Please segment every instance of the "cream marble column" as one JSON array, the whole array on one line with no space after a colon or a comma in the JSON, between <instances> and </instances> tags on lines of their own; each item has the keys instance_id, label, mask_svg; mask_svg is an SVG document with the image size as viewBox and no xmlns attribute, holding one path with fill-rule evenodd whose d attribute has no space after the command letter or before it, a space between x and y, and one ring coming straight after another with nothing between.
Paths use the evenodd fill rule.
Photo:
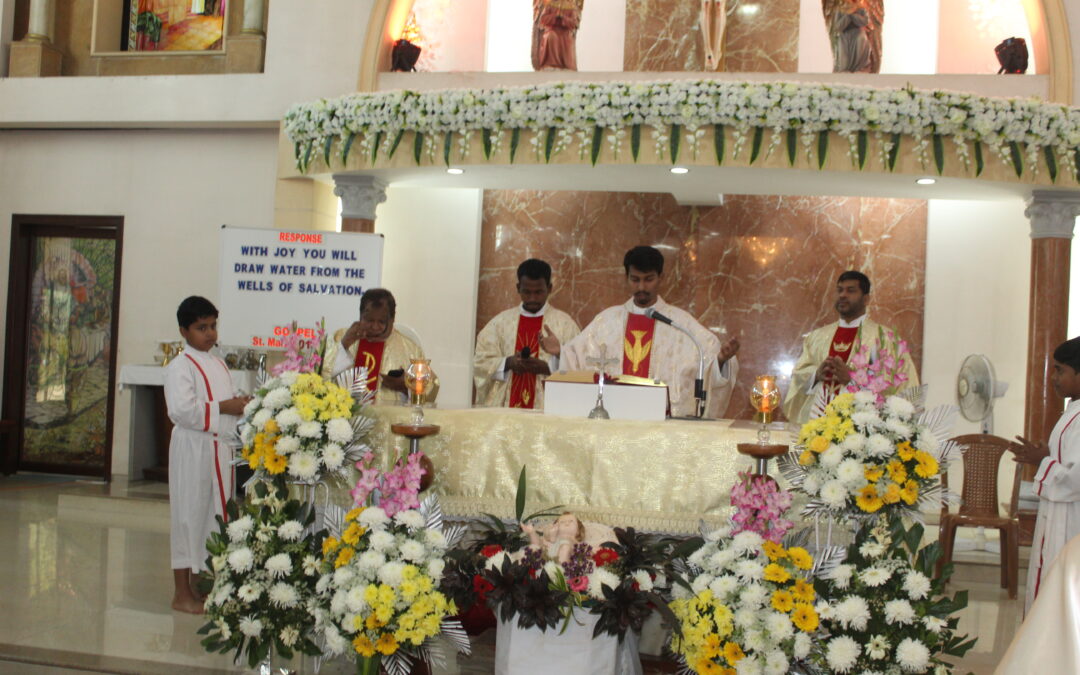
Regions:
<instances>
[{"instance_id":1,"label":"cream marble column","mask_svg":"<svg viewBox=\"0 0 1080 675\"><path fill-rule=\"evenodd\" d=\"M61 75L62 53L51 44L53 35L55 11L54 0L30 0L29 8L28 32L24 39L10 44L8 71L8 77L32 77L55 76Z\"/></svg>"},{"instance_id":2,"label":"cream marble column","mask_svg":"<svg viewBox=\"0 0 1080 675\"><path fill-rule=\"evenodd\" d=\"M242 27L240 33L227 37L226 62L226 71L230 73L262 73L264 67L266 39L264 31L266 0L244 0Z\"/></svg>"},{"instance_id":3,"label":"cream marble column","mask_svg":"<svg viewBox=\"0 0 1080 675\"><path fill-rule=\"evenodd\" d=\"M1029 333L1025 403L1025 436L1033 441L1047 440L1062 410L1063 400L1054 391L1050 382L1053 349L1067 338L1071 242L1076 219L1080 212L1080 193L1035 190L1025 212L1030 222L1032 244L1029 305Z\"/></svg>"},{"instance_id":4,"label":"cream marble column","mask_svg":"<svg viewBox=\"0 0 1080 675\"><path fill-rule=\"evenodd\" d=\"M351 174L334 174L335 188L333 193L342 199L342 231L373 233L377 206L386 201L386 184L371 176Z\"/></svg>"},{"instance_id":5,"label":"cream marble column","mask_svg":"<svg viewBox=\"0 0 1080 675\"><path fill-rule=\"evenodd\" d=\"M25 39L30 42L51 43L52 37L55 12L54 0L30 0L28 32Z\"/></svg>"}]
</instances>

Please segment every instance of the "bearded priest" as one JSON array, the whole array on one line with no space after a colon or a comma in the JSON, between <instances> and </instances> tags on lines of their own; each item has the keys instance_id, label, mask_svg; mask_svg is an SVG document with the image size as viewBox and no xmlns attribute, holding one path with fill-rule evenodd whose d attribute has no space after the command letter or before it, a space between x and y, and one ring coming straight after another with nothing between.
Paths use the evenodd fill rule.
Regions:
<instances>
[{"instance_id":1,"label":"bearded priest","mask_svg":"<svg viewBox=\"0 0 1080 675\"><path fill-rule=\"evenodd\" d=\"M561 347L561 367L571 370L589 370L588 359L597 357L600 344L606 346L606 356L622 355L621 374L657 379L667 385L672 417L696 416L695 381L699 372L699 354L693 340L675 325L690 332L702 347L705 360L704 384L706 396L705 417L718 418L725 413L738 372L737 354L740 342L734 338L723 342L687 312L665 302L659 294L663 279L664 258L660 251L650 246L638 246L627 252L624 258L626 281L633 298L626 303L605 309L575 338ZM645 314L650 308L664 318L656 320ZM674 326L663 320L668 318Z\"/></svg>"},{"instance_id":2,"label":"bearded priest","mask_svg":"<svg viewBox=\"0 0 1080 675\"><path fill-rule=\"evenodd\" d=\"M517 267L517 291L522 301L521 305L501 312L485 325L477 337L474 361L474 379L477 406L523 408L530 409L543 407L544 379L559 368L558 345L569 341L580 333L580 328L568 314L550 305L547 301L552 289L550 264L538 259L528 259Z\"/></svg>"},{"instance_id":3,"label":"bearded priest","mask_svg":"<svg viewBox=\"0 0 1080 675\"><path fill-rule=\"evenodd\" d=\"M890 328L869 319L866 312L871 286L869 278L859 271L845 271L838 277L835 306L840 320L814 330L804 338L802 352L792 372L790 385L782 409L789 420L801 424L808 421L821 390L825 390L826 401L836 395L851 379L848 360L866 345L870 350L871 360L876 360L884 342L891 334L892 338L883 347L895 357L896 344L901 339ZM908 378L899 389L919 386L919 378L909 354L904 360L903 374Z\"/></svg>"}]
</instances>

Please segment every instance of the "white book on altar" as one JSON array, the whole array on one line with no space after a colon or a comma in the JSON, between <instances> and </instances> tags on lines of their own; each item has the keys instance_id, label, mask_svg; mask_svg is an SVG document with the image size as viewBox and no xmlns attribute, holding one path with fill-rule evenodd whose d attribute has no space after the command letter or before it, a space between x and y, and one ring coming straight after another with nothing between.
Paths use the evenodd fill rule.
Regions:
<instances>
[{"instance_id":1,"label":"white book on altar","mask_svg":"<svg viewBox=\"0 0 1080 675\"><path fill-rule=\"evenodd\" d=\"M666 385L645 379L620 376L624 380L633 383L620 384L609 381L605 383L603 393L603 404L611 419L663 421L668 409L668 390ZM586 371L557 372L545 381L544 414L572 417L586 417L596 405L599 385L593 382L594 373Z\"/></svg>"}]
</instances>

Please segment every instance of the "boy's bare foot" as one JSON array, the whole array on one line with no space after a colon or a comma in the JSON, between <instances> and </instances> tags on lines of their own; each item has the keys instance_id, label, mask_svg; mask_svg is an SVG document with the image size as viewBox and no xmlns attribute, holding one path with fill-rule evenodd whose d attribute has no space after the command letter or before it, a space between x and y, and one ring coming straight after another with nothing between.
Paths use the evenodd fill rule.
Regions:
<instances>
[{"instance_id":1,"label":"boy's bare foot","mask_svg":"<svg viewBox=\"0 0 1080 675\"><path fill-rule=\"evenodd\" d=\"M171 604L172 609L178 611L193 614L204 614L204 607L202 602L193 597L185 597L181 596L174 598Z\"/></svg>"}]
</instances>

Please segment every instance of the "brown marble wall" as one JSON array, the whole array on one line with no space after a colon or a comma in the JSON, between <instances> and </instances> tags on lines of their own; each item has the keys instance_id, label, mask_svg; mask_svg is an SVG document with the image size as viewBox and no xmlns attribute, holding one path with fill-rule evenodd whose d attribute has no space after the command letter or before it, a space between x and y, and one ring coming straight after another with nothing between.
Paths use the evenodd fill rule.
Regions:
<instances>
[{"instance_id":1,"label":"brown marble wall","mask_svg":"<svg viewBox=\"0 0 1080 675\"><path fill-rule=\"evenodd\" d=\"M700 3L695 0L626 0L624 71L701 71L704 62L699 21ZM721 69L727 72L797 72L800 0L728 0L728 20L724 45L725 58Z\"/></svg>"},{"instance_id":2,"label":"brown marble wall","mask_svg":"<svg viewBox=\"0 0 1080 675\"><path fill-rule=\"evenodd\" d=\"M726 416L748 418L751 412L747 399L750 383L757 374L781 374L798 358L802 334L837 318L832 306L836 277L845 269L861 269L874 283L869 313L908 340L918 368L921 364L925 275L927 206L925 201L830 197L728 196L720 207L682 207L668 194L586 192L488 191L484 195L477 331L497 313L519 302L514 288L516 266L527 257L543 258L553 266L552 304L570 313L583 326L602 309L628 300L621 258L629 248L643 243L659 247L666 257L663 299L692 313L708 328L740 337L741 375ZM782 390L786 391L787 377L779 377Z\"/></svg>"}]
</instances>

